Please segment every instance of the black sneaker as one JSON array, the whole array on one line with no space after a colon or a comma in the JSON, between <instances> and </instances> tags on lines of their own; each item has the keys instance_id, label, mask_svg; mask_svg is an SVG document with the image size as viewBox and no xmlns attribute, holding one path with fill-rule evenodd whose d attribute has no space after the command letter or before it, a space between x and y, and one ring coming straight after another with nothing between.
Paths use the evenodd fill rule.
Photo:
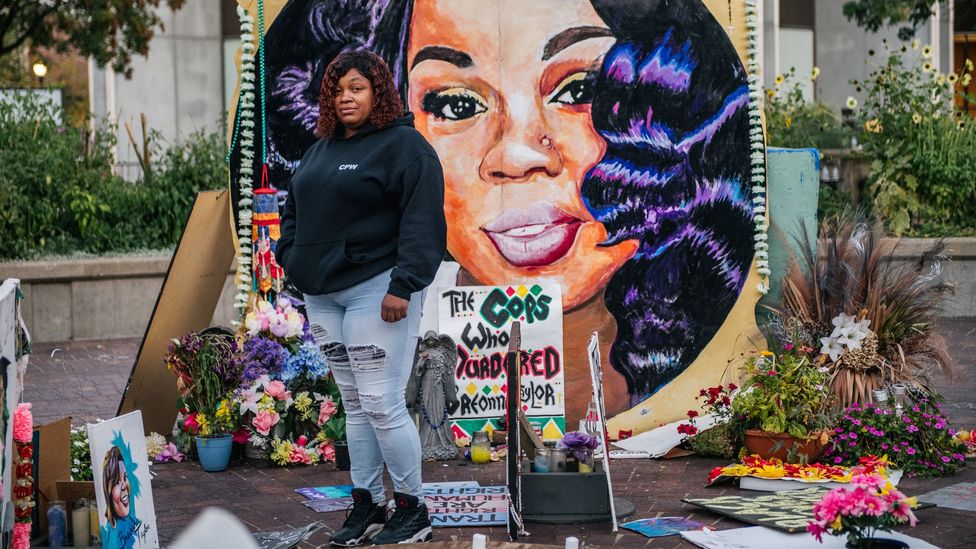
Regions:
<instances>
[{"instance_id":1,"label":"black sneaker","mask_svg":"<svg viewBox=\"0 0 976 549\"><path fill-rule=\"evenodd\" d=\"M427 508L417 497L400 493L394 493L396 510L380 533L373 540L375 545L429 542L432 538L432 530Z\"/></svg>"},{"instance_id":2,"label":"black sneaker","mask_svg":"<svg viewBox=\"0 0 976 549\"><path fill-rule=\"evenodd\" d=\"M332 546L352 547L362 545L380 532L386 522L386 506L373 503L370 492L364 489L353 488L352 493L353 503L351 511L347 515L342 527L333 534L330 541Z\"/></svg>"}]
</instances>

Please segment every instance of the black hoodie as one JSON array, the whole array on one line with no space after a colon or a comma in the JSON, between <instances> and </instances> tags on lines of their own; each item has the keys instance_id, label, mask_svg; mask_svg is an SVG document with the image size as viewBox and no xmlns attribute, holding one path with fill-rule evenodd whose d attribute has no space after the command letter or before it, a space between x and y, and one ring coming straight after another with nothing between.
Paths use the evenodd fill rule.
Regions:
<instances>
[{"instance_id":1,"label":"black hoodie","mask_svg":"<svg viewBox=\"0 0 976 549\"><path fill-rule=\"evenodd\" d=\"M442 168L434 150L413 126L413 113L408 113L381 130L367 124L347 139L337 136L320 139L305 154L291 180L281 224L281 234L276 251L276 260L297 288L307 294L318 295L346 289L393 267L388 293L406 299L432 282L446 249L446 224L443 207L444 188Z\"/></svg>"}]
</instances>

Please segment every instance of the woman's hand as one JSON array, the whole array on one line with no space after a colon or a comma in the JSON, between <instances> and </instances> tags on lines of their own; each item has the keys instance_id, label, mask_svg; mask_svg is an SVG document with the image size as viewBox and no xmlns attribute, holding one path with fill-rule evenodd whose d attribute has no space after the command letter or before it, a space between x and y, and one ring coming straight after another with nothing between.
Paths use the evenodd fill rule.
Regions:
<instances>
[{"instance_id":1,"label":"woman's hand","mask_svg":"<svg viewBox=\"0 0 976 549\"><path fill-rule=\"evenodd\" d=\"M386 294L382 302L381 309L381 317L384 321L394 323L406 318L409 304L408 300L390 294Z\"/></svg>"}]
</instances>

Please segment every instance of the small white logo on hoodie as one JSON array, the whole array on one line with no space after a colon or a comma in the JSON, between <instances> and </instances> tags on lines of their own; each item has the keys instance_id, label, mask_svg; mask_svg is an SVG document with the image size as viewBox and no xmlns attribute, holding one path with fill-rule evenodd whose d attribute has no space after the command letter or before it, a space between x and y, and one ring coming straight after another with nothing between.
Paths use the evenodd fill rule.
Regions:
<instances>
[{"instance_id":1,"label":"small white logo on hoodie","mask_svg":"<svg viewBox=\"0 0 976 549\"><path fill-rule=\"evenodd\" d=\"M344 164L339 166L339 171L350 170L355 170L358 168L358 164Z\"/></svg>"}]
</instances>

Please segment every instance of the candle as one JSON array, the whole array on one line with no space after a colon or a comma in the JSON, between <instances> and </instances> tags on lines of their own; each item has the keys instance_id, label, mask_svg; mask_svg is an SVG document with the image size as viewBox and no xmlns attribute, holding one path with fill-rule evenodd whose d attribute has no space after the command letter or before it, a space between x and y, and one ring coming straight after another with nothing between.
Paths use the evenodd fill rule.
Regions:
<instances>
[{"instance_id":1,"label":"candle","mask_svg":"<svg viewBox=\"0 0 976 549\"><path fill-rule=\"evenodd\" d=\"M548 473L551 469L550 461L551 461L549 448L536 448L533 464L534 466L534 472L539 473Z\"/></svg>"},{"instance_id":2,"label":"candle","mask_svg":"<svg viewBox=\"0 0 976 549\"><path fill-rule=\"evenodd\" d=\"M565 541L565 549L579 549L579 542L578 538L572 537L568 537Z\"/></svg>"},{"instance_id":3,"label":"candle","mask_svg":"<svg viewBox=\"0 0 976 549\"><path fill-rule=\"evenodd\" d=\"M90 512L88 506L88 502L83 498L75 501L72 507L72 538L74 547L89 547L91 534L89 522L90 518Z\"/></svg>"},{"instance_id":4,"label":"candle","mask_svg":"<svg viewBox=\"0 0 976 549\"><path fill-rule=\"evenodd\" d=\"M555 448L550 450L550 472L565 472L566 470L567 453L565 449L561 448Z\"/></svg>"},{"instance_id":5,"label":"candle","mask_svg":"<svg viewBox=\"0 0 976 549\"><path fill-rule=\"evenodd\" d=\"M487 539L484 534L474 534L472 541L472 549L486 549L486 545Z\"/></svg>"},{"instance_id":6,"label":"candle","mask_svg":"<svg viewBox=\"0 0 976 549\"><path fill-rule=\"evenodd\" d=\"M100 526L98 509L96 504L94 502L89 506L90 512L90 517L89 521L90 531L90 543L93 545L101 545L100 532Z\"/></svg>"},{"instance_id":7,"label":"candle","mask_svg":"<svg viewBox=\"0 0 976 549\"><path fill-rule=\"evenodd\" d=\"M47 513L48 523L48 538L50 547L65 547L67 544L67 518L63 502L59 501L54 501L49 504Z\"/></svg>"}]
</instances>

